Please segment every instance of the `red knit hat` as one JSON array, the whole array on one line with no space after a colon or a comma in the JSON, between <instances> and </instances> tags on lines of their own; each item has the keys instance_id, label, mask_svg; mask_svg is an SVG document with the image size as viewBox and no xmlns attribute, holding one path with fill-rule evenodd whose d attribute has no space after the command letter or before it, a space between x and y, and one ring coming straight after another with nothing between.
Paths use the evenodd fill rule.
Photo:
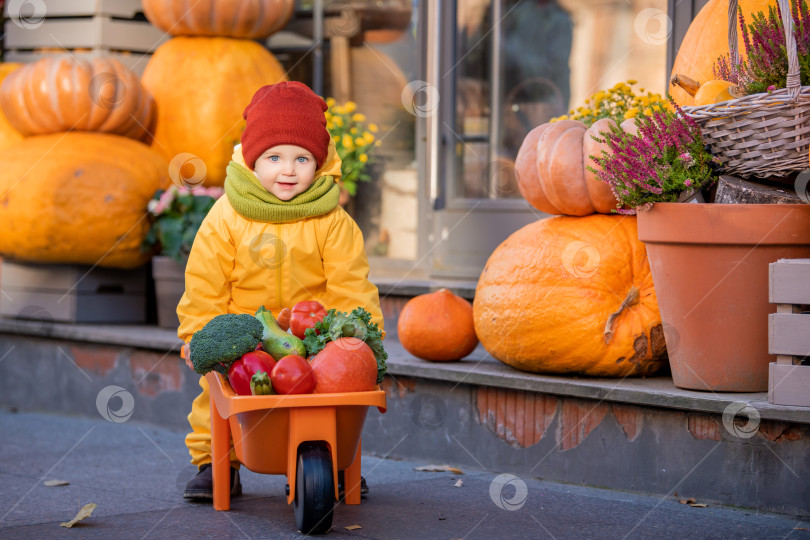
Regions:
<instances>
[{"instance_id":1,"label":"red knit hat","mask_svg":"<svg viewBox=\"0 0 810 540\"><path fill-rule=\"evenodd\" d=\"M268 149L277 145L288 144L302 147L311 152L321 168L327 156L330 136L326 128L326 121L324 113L328 107L322 98L318 96L306 85L295 81L285 82L264 86L257 90L243 114L247 125L241 137L243 159L248 167L253 171L257 159Z\"/></svg>"}]
</instances>

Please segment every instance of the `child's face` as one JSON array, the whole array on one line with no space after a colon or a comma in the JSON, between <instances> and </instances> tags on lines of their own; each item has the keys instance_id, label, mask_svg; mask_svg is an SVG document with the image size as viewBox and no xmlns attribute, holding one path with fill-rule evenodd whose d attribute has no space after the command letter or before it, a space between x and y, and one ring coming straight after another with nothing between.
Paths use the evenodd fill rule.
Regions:
<instances>
[{"instance_id":1,"label":"child's face","mask_svg":"<svg viewBox=\"0 0 810 540\"><path fill-rule=\"evenodd\" d=\"M280 199L286 201L307 190L314 183L314 177L317 167L317 162L311 152L301 147L293 145L279 145L266 150L255 162L254 171L261 184L266 190Z\"/></svg>"}]
</instances>

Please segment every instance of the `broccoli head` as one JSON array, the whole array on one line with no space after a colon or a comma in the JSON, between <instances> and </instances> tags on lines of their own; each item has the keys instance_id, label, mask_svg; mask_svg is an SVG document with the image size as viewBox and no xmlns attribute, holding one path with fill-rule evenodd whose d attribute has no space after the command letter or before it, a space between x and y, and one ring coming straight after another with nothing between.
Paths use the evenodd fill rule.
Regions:
<instances>
[{"instance_id":1,"label":"broccoli head","mask_svg":"<svg viewBox=\"0 0 810 540\"><path fill-rule=\"evenodd\" d=\"M200 330L193 334L190 344L191 361L197 373L204 374L214 370L225 374L230 364L245 354L255 349L262 339L263 331L263 325L257 318L249 314L222 314L213 318Z\"/></svg>"}]
</instances>

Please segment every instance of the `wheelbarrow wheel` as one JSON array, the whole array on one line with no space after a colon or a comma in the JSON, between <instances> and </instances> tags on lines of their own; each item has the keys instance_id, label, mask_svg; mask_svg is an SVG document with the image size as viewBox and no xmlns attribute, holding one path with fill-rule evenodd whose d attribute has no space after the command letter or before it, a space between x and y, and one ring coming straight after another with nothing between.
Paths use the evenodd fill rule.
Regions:
<instances>
[{"instance_id":1,"label":"wheelbarrow wheel","mask_svg":"<svg viewBox=\"0 0 810 540\"><path fill-rule=\"evenodd\" d=\"M304 534L324 534L331 528L335 501L331 454L323 444L307 444L299 446L296 477L296 489L293 503L296 527Z\"/></svg>"}]
</instances>

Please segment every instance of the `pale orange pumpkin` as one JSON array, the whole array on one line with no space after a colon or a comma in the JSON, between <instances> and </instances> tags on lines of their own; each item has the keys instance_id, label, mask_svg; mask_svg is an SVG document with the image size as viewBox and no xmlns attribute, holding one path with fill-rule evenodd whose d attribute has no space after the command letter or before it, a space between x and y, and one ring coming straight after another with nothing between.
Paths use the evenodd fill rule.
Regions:
<instances>
[{"instance_id":1,"label":"pale orange pumpkin","mask_svg":"<svg viewBox=\"0 0 810 540\"><path fill-rule=\"evenodd\" d=\"M72 132L29 137L0 151L0 240L0 252L3 256L28 261L50 263L69 263L121 268L137 267L148 261L152 254L141 251L141 243L149 228L149 222L145 217L148 202L157 189L168 187L168 164L145 144L125 137L101 133Z\"/></svg>"},{"instance_id":2,"label":"pale orange pumpkin","mask_svg":"<svg viewBox=\"0 0 810 540\"><path fill-rule=\"evenodd\" d=\"M70 131L91 131L115 134L138 140L146 139L154 119L154 102L151 96L142 86L136 75L119 61L112 58L99 58L88 60L66 56L41 59L9 74L0 88L0 107L11 125L24 136L37 135Z\"/></svg>"},{"instance_id":3,"label":"pale orange pumpkin","mask_svg":"<svg viewBox=\"0 0 810 540\"><path fill-rule=\"evenodd\" d=\"M599 137L599 132L609 129L606 122L597 122L589 128L581 122L574 120L563 120L544 124L535 128L527 134L518 152L515 163L515 171L519 189L524 198L535 208L545 213L584 216L596 213L609 213L617 207L617 201L607 183L599 181L586 167L593 162L587 156L600 154L601 145L592 140L593 135Z\"/></svg>"},{"instance_id":4,"label":"pale orange pumpkin","mask_svg":"<svg viewBox=\"0 0 810 540\"><path fill-rule=\"evenodd\" d=\"M609 216L597 214L585 217L551 217L537 221L513 233L491 255L479 279L473 303L475 330L484 348L495 358L512 367L529 372L571 374L618 377L632 375L651 375L665 364L666 356L662 326L645 247L637 238L636 220L634 216Z\"/></svg>"},{"instance_id":5,"label":"pale orange pumpkin","mask_svg":"<svg viewBox=\"0 0 810 540\"><path fill-rule=\"evenodd\" d=\"M472 306L470 302L447 289L443 288L437 291L417 296L408 301L399 315L397 327L399 341L408 352L419 358L432 361L445 361L458 360L470 354L478 344L478 339L475 333Z\"/></svg>"},{"instance_id":6,"label":"pale orange pumpkin","mask_svg":"<svg viewBox=\"0 0 810 540\"><path fill-rule=\"evenodd\" d=\"M263 39L283 28L292 16L296 0L259 0L245 1L223 0L143 0L142 5L146 16L152 24L171 35L200 36L215 36L250 39Z\"/></svg>"},{"instance_id":7,"label":"pale orange pumpkin","mask_svg":"<svg viewBox=\"0 0 810 540\"><path fill-rule=\"evenodd\" d=\"M220 186L224 183L226 167L232 156L234 145L239 143L244 126L242 114L255 92L262 86L286 80L284 69L271 53L255 41L226 38L207 38L175 37L162 44L151 57L142 78L143 85L153 94L158 107L158 117L152 148L170 162L179 154L192 154L203 161L207 174L204 185ZM183 163L192 158L186 156ZM202 177L200 171L194 171Z\"/></svg>"},{"instance_id":8,"label":"pale orange pumpkin","mask_svg":"<svg viewBox=\"0 0 810 540\"><path fill-rule=\"evenodd\" d=\"M701 9L692 21L682 41L674 62L670 78L671 79L677 74L683 74L695 80L700 85L714 79L713 65L719 56L729 54L728 39L728 0L709 0ZM752 14L761 11L767 15L769 4L776 4L775 0L739 0L746 22L752 21ZM681 106L691 106L695 104L693 96L677 85L672 85L669 90L675 101ZM743 38L737 21L738 49L741 58L745 59L745 52Z\"/></svg>"}]
</instances>

